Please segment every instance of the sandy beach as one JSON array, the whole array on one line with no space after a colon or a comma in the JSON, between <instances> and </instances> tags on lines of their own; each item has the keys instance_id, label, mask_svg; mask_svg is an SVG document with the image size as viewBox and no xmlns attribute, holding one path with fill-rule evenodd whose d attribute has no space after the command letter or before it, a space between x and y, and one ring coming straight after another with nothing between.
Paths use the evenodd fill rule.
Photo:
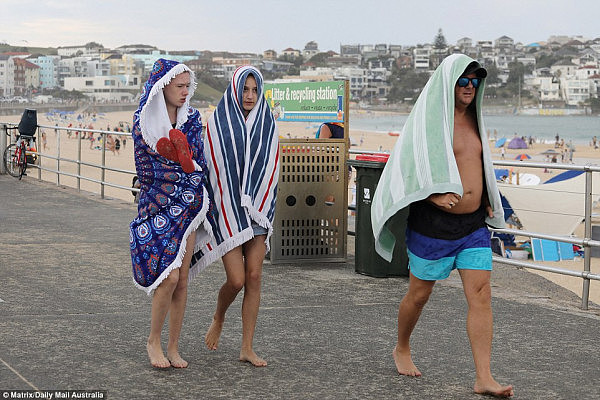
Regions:
<instances>
[{"instance_id":1,"label":"sandy beach","mask_svg":"<svg viewBox=\"0 0 600 400\"><path fill-rule=\"evenodd\" d=\"M53 128L40 128L46 137L46 148L42 143L38 143L38 148L42 155L57 157L57 145L60 139L60 157L77 161L80 146L82 161L89 163L101 164L101 151L97 141L91 142L87 139L80 140L73 132L70 139L63 129L58 136ZM78 121L75 114L69 119L60 120L38 113L38 125L54 127L56 123L60 127L69 126L78 127L80 123L84 126L102 130L113 129L120 124L131 124L133 110L98 114L94 120L91 116ZM372 151L391 151L398 137L380 133L352 129L350 121L350 138L352 143L351 150ZM135 172L133 157L133 143L128 135L119 136L122 142L120 152L106 151L106 165L112 169ZM280 122L278 126L281 138L313 138L318 124L310 123ZM549 161L543 152L554 148L553 144L534 143L529 149L505 149L504 159L511 162L517 155L525 153L532 157L527 161L538 162ZM583 282L578 278L532 270L534 272L564 287L581 297ZM574 164L600 164L600 150L589 146L578 145L573 158ZM105 179L109 182L128 188L131 186L132 174L114 171L107 171ZM78 183L76 178L67 176L57 178L57 174L43 170L40 175L43 180L77 188ZM535 262L540 264L577 271L583 271L583 258L575 257L574 261L548 262ZM133 194L128 190L110 187L105 187L105 196L133 202ZM523 168L512 167L514 173L528 173L537 175L544 182L562 171L545 172L541 169ZM590 301L600 305L600 282L591 280L590 291ZM100 170L93 167L81 165L81 174L97 181L101 178ZM100 193L100 184L96 182L80 180L80 190L96 193ZM59 168L73 174L77 174L77 163L62 161ZM0 116L0 123L18 123L21 115ZM45 168L56 169L57 160L42 157L42 164ZM494 148L494 142L489 143L494 160L502 160L501 148ZM600 274L600 260L592 257L592 273ZM575 236L583 238L583 223L575 232ZM201 110L205 122L208 118L210 110ZM31 169L29 173L31 177L38 178L38 171ZM593 224L600 223L599 219L594 217ZM519 240L526 240L526 238L517 238L517 245ZM512 265L504 268L514 268ZM557 162L561 162L560 155Z\"/></svg>"}]
</instances>

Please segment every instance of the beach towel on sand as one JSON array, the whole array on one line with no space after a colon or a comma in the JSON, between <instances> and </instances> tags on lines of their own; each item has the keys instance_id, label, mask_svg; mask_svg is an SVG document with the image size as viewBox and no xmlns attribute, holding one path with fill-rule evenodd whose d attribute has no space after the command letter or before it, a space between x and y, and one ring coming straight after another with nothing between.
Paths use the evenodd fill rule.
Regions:
<instances>
[{"instance_id":1,"label":"beach towel on sand","mask_svg":"<svg viewBox=\"0 0 600 400\"><path fill-rule=\"evenodd\" d=\"M172 270L180 267L185 253L185 244L190 233L197 229L196 247L201 248L212 236L213 211L206 186L208 185L201 136L202 126L200 113L189 106L189 100L192 96L195 86L192 73L185 65L172 61L160 59L155 62L149 78L142 91L139 107L135 113L132 133L135 149L134 153L137 175L141 185L138 208L138 216L130 223L130 245L133 269L133 276L136 286L150 294L169 274ZM181 130L186 136L190 146L196 170L188 174L184 172L180 164L169 160L156 152L156 142L162 137L168 137L171 126L166 108L163 89L175 76L185 71L190 72L191 84L186 103L178 109L176 128ZM189 279L193 278L204 264L199 263L190 268Z\"/></svg>"},{"instance_id":2,"label":"beach towel on sand","mask_svg":"<svg viewBox=\"0 0 600 400\"><path fill-rule=\"evenodd\" d=\"M469 64L475 60L460 53L446 57L430 78L417 100L406 122L383 171L374 195L371 211L372 224L376 250L384 259L391 261L396 238L385 225L395 213L412 203L426 198L433 193L453 192L463 196L463 190L458 169L453 151L453 136L455 97L454 93L455 83ZM477 90L475 101L476 106L478 127L483 149L483 165L487 192L494 214L493 218L486 217L486 223L494 227L504 227L503 213L481 111L485 79Z\"/></svg>"},{"instance_id":3,"label":"beach towel on sand","mask_svg":"<svg viewBox=\"0 0 600 400\"><path fill-rule=\"evenodd\" d=\"M225 93L208 122L204 143L205 156L209 165L209 178L218 218L213 240L200 252L194 256L209 259L220 257L254 237L252 222L268 230L266 242L268 252L274 214L279 170L279 139L275 120L264 96L262 75L256 68L244 66L236 70ZM257 83L258 95L257 103L245 119L243 114L242 101L244 84L249 74L253 75Z\"/></svg>"}]
</instances>

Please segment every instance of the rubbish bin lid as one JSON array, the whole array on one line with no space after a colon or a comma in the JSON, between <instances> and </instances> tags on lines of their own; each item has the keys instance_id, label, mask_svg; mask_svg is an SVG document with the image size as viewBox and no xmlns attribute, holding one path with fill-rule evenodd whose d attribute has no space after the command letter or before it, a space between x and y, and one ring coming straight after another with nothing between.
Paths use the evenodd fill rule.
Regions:
<instances>
[{"instance_id":1,"label":"rubbish bin lid","mask_svg":"<svg viewBox=\"0 0 600 400\"><path fill-rule=\"evenodd\" d=\"M356 156L356 160L365 161L372 161L386 163L389 158L390 154L360 154Z\"/></svg>"}]
</instances>

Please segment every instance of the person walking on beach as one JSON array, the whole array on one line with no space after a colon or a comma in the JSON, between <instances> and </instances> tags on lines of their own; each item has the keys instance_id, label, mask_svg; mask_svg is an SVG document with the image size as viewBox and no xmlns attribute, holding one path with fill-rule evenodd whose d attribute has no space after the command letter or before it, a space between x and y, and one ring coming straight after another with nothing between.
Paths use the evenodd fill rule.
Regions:
<instances>
[{"instance_id":1,"label":"person walking on beach","mask_svg":"<svg viewBox=\"0 0 600 400\"><path fill-rule=\"evenodd\" d=\"M42 139L42 146L43 150L47 150L48 149L47 144L47 140L46 133L42 131L41 135Z\"/></svg>"},{"instance_id":2,"label":"person walking on beach","mask_svg":"<svg viewBox=\"0 0 600 400\"><path fill-rule=\"evenodd\" d=\"M226 274L226 281L219 290L213 321L205 337L205 344L209 350L217 350L227 310L243 287L244 293L242 305L242 342L239 359L258 367L266 366L268 362L256 354L253 348L253 341L260 302L262 266L265 255L269 250L269 241L272 231L279 171L279 153L278 132L273 115L264 96L263 77L258 70L250 66L243 66L236 70L224 95L209 119L204 142L206 158L209 162L209 176L215 203L218 213L217 227L214 233L215 243L211 242L211 254L221 255Z\"/></svg>"},{"instance_id":3,"label":"person walking on beach","mask_svg":"<svg viewBox=\"0 0 600 400\"><path fill-rule=\"evenodd\" d=\"M214 210L211 206L201 134L202 126L200 113L188 105L195 88L194 75L188 67L175 61L159 59L154 64L148 80L143 88L138 109L134 114L133 136L135 163L139 186L138 216L130 223L130 245L134 283L152 297L150 332L146 346L151 365L157 368L185 368L189 364L180 356L178 347L187 299L188 282L207 264L195 259L193 264L194 250L206 244L212 237L212 227L214 223ZM162 351L161 333L167 314L169 314L169 335L166 357Z\"/></svg>"},{"instance_id":4,"label":"person walking on beach","mask_svg":"<svg viewBox=\"0 0 600 400\"><path fill-rule=\"evenodd\" d=\"M462 54L455 54L446 58L436 70L423 90L406 122L404 129L385 167L373 198L372 221L377 251L385 258L391 261L395 238L384 224L400 209L410 206L406 234L410 273L408 291L400 303L398 315L398 336L393 356L398 374L417 377L422 374L412 360L410 338L421 313L431 294L436 281L447 278L453 269L458 269L463 285L468 307L467 327L476 373L473 389L476 393L504 397L513 396L513 387L501 385L493 378L490 365L493 330L490 279L492 264L490 236L486 223L499 228L505 225L501 203L481 113L484 82L487 72L478 62Z\"/></svg>"},{"instance_id":5,"label":"person walking on beach","mask_svg":"<svg viewBox=\"0 0 600 400\"><path fill-rule=\"evenodd\" d=\"M572 165L573 163L573 154L575 151L575 147L572 141L573 140L570 140L568 146L569 157L569 161Z\"/></svg>"}]
</instances>

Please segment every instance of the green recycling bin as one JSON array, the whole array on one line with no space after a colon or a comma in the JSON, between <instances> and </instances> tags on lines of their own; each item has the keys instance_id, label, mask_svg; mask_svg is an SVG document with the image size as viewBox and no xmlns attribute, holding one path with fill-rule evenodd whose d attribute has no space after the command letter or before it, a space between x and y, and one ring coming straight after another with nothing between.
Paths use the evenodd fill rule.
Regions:
<instances>
[{"instance_id":1,"label":"green recycling bin","mask_svg":"<svg viewBox=\"0 0 600 400\"><path fill-rule=\"evenodd\" d=\"M356 201L355 244L355 272L374 277L408 276L408 257L405 242L406 221L408 216L408 208L400 210L387 224L396 238L396 242L391 262L386 261L375 251L375 244L371 221L371 207L373 196L388 157L379 155L358 155L355 160L348 160L349 165L356 169Z\"/></svg>"}]
</instances>

